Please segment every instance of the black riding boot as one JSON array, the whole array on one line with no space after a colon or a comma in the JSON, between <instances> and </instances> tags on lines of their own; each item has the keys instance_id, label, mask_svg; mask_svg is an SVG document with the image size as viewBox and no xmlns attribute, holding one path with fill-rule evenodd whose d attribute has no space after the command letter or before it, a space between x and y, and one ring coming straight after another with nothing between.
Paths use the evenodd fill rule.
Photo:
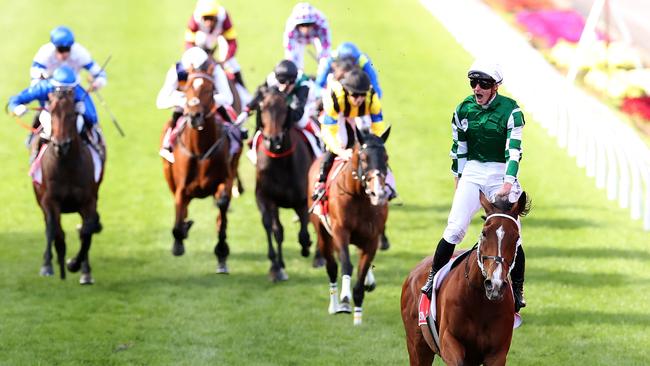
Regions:
<instances>
[{"instance_id":1,"label":"black riding boot","mask_svg":"<svg viewBox=\"0 0 650 366\"><path fill-rule=\"evenodd\" d=\"M518 312L521 308L526 307L526 301L524 297L523 285L524 283L525 261L525 257L522 245L520 245L517 250L514 268L512 270L510 274L512 282L512 285L515 303L515 312Z\"/></svg>"},{"instance_id":2,"label":"black riding boot","mask_svg":"<svg viewBox=\"0 0 650 366\"><path fill-rule=\"evenodd\" d=\"M237 71L239 72L235 72L234 75L236 82L240 84L241 86L245 88L245 86L241 72L242 71Z\"/></svg>"},{"instance_id":3,"label":"black riding boot","mask_svg":"<svg viewBox=\"0 0 650 366\"><path fill-rule=\"evenodd\" d=\"M323 155L323 159L321 163L319 174L319 178L315 185L314 190L312 197L313 200L320 199L325 192L325 184L327 177L335 159L336 155L330 151L326 151Z\"/></svg>"},{"instance_id":4,"label":"black riding boot","mask_svg":"<svg viewBox=\"0 0 650 366\"><path fill-rule=\"evenodd\" d=\"M435 275L442 267L448 263L452 256L455 248L455 245L448 242L442 237L437 246L429 275L425 284L421 289L422 293L426 294L429 299L431 298L433 286L433 280Z\"/></svg>"}]
</instances>

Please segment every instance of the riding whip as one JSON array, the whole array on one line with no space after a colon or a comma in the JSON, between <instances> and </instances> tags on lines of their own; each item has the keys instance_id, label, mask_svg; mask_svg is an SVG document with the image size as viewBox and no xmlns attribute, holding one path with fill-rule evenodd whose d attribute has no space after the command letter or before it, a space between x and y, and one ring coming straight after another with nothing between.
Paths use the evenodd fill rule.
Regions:
<instances>
[{"instance_id":1,"label":"riding whip","mask_svg":"<svg viewBox=\"0 0 650 366\"><path fill-rule=\"evenodd\" d=\"M122 137L126 137L123 131L116 118L101 95L98 90L94 90L94 92L101 104L108 113L110 117L112 122ZM98 74L104 71L112 57L111 53L104 62Z\"/></svg>"}]
</instances>

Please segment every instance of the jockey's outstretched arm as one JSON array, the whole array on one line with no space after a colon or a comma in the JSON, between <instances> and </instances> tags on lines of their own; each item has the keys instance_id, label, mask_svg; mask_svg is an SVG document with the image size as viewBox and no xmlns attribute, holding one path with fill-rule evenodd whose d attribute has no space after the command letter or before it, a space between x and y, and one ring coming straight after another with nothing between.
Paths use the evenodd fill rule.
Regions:
<instances>
[{"instance_id":1,"label":"jockey's outstretched arm","mask_svg":"<svg viewBox=\"0 0 650 366\"><path fill-rule=\"evenodd\" d=\"M174 65L168 70L163 86L157 95L156 105L158 109L166 109L174 107L184 107L185 103L185 94L177 90L178 86L178 77Z\"/></svg>"},{"instance_id":2,"label":"jockey's outstretched arm","mask_svg":"<svg viewBox=\"0 0 650 366\"><path fill-rule=\"evenodd\" d=\"M214 99L216 103L220 106L232 105L234 99L228 82L228 79L222 67L217 64L214 68L213 75L215 82L216 92L214 95Z\"/></svg>"}]
</instances>

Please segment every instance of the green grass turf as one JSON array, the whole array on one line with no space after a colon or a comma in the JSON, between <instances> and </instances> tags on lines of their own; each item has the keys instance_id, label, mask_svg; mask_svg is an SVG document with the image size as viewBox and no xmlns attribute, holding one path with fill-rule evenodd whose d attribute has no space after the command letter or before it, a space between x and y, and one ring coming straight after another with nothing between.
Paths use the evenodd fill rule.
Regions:
<instances>
[{"instance_id":1,"label":"green grass turf","mask_svg":"<svg viewBox=\"0 0 650 366\"><path fill-rule=\"evenodd\" d=\"M293 213L283 212L288 283L272 284L268 281L265 237L253 197L254 169L244 160L241 168L248 193L233 201L228 236L231 249L229 276L214 275L215 209L209 200L192 202L189 214L196 222L186 243L187 252L181 259L171 256L173 204L164 180L157 151L161 127L169 112L155 110L155 98L168 66L180 57L184 24L192 9L193 1L0 1L3 66L0 76L1 102L28 85L28 69L36 49L47 40L51 27L68 23L100 63L111 54L108 85L102 93L128 135L120 139L101 106L97 106L108 143L108 165L98 204L105 230L93 240L91 257L96 285L81 288L74 273L66 281L38 276L45 239L42 216L35 202L27 172L27 153L22 144L26 133L6 115L0 116L0 266L0 365L146 364L293 365L407 364L408 360L399 310L400 284L419 259L432 253L444 227L454 188L449 170L450 116L454 107L469 91L464 74L471 59L417 1L314 1L329 17L335 43L353 40L376 62L384 93L384 117L394 126L388 148L404 206L391 206L388 231L393 247L376 258L377 291L366 295L363 326L353 328L351 316L328 316L328 281L324 269L314 269L299 254L296 225L290 222ZM648 365L649 330L650 251L648 234L594 184L533 120L525 128L521 181L534 200L534 210L523 220L527 265L526 293L530 306L523 311L524 325L515 332L508 361L515 365ZM238 58L249 86L256 85L282 56L281 34L293 1L227 1L226 5L239 32ZM64 217L69 256L79 249L74 227L79 221L75 214ZM469 247L478 234L480 223L476 219L461 247Z\"/></svg>"}]
</instances>

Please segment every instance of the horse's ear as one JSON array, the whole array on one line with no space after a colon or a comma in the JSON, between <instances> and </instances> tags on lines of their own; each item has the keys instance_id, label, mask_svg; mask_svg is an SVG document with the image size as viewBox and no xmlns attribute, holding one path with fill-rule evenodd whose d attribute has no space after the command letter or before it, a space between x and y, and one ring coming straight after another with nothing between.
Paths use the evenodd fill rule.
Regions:
<instances>
[{"instance_id":1,"label":"horse's ear","mask_svg":"<svg viewBox=\"0 0 650 366\"><path fill-rule=\"evenodd\" d=\"M364 133L360 130L359 130L357 126L355 124L354 131L360 144L363 145L365 142L365 137Z\"/></svg>"},{"instance_id":2,"label":"horse's ear","mask_svg":"<svg viewBox=\"0 0 650 366\"><path fill-rule=\"evenodd\" d=\"M212 62L211 61L207 67L206 73L209 75L213 75L216 65L216 63Z\"/></svg>"},{"instance_id":3,"label":"horse's ear","mask_svg":"<svg viewBox=\"0 0 650 366\"><path fill-rule=\"evenodd\" d=\"M480 196L480 202L482 206L485 210L486 214L489 215L495 210L494 206L485 195L483 192L479 192Z\"/></svg>"},{"instance_id":4,"label":"horse's ear","mask_svg":"<svg viewBox=\"0 0 650 366\"><path fill-rule=\"evenodd\" d=\"M531 201L526 192L524 190L520 196L518 200L513 206L511 211L513 215L522 216L526 216L529 212L531 208Z\"/></svg>"},{"instance_id":5,"label":"horse's ear","mask_svg":"<svg viewBox=\"0 0 650 366\"><path fill-rule=\"evenodd\" d=\"M380 137L383 141L385 144L390 134L391 128L393 126L389 126L381 135Z\"/></svg>"}]
</instances>

